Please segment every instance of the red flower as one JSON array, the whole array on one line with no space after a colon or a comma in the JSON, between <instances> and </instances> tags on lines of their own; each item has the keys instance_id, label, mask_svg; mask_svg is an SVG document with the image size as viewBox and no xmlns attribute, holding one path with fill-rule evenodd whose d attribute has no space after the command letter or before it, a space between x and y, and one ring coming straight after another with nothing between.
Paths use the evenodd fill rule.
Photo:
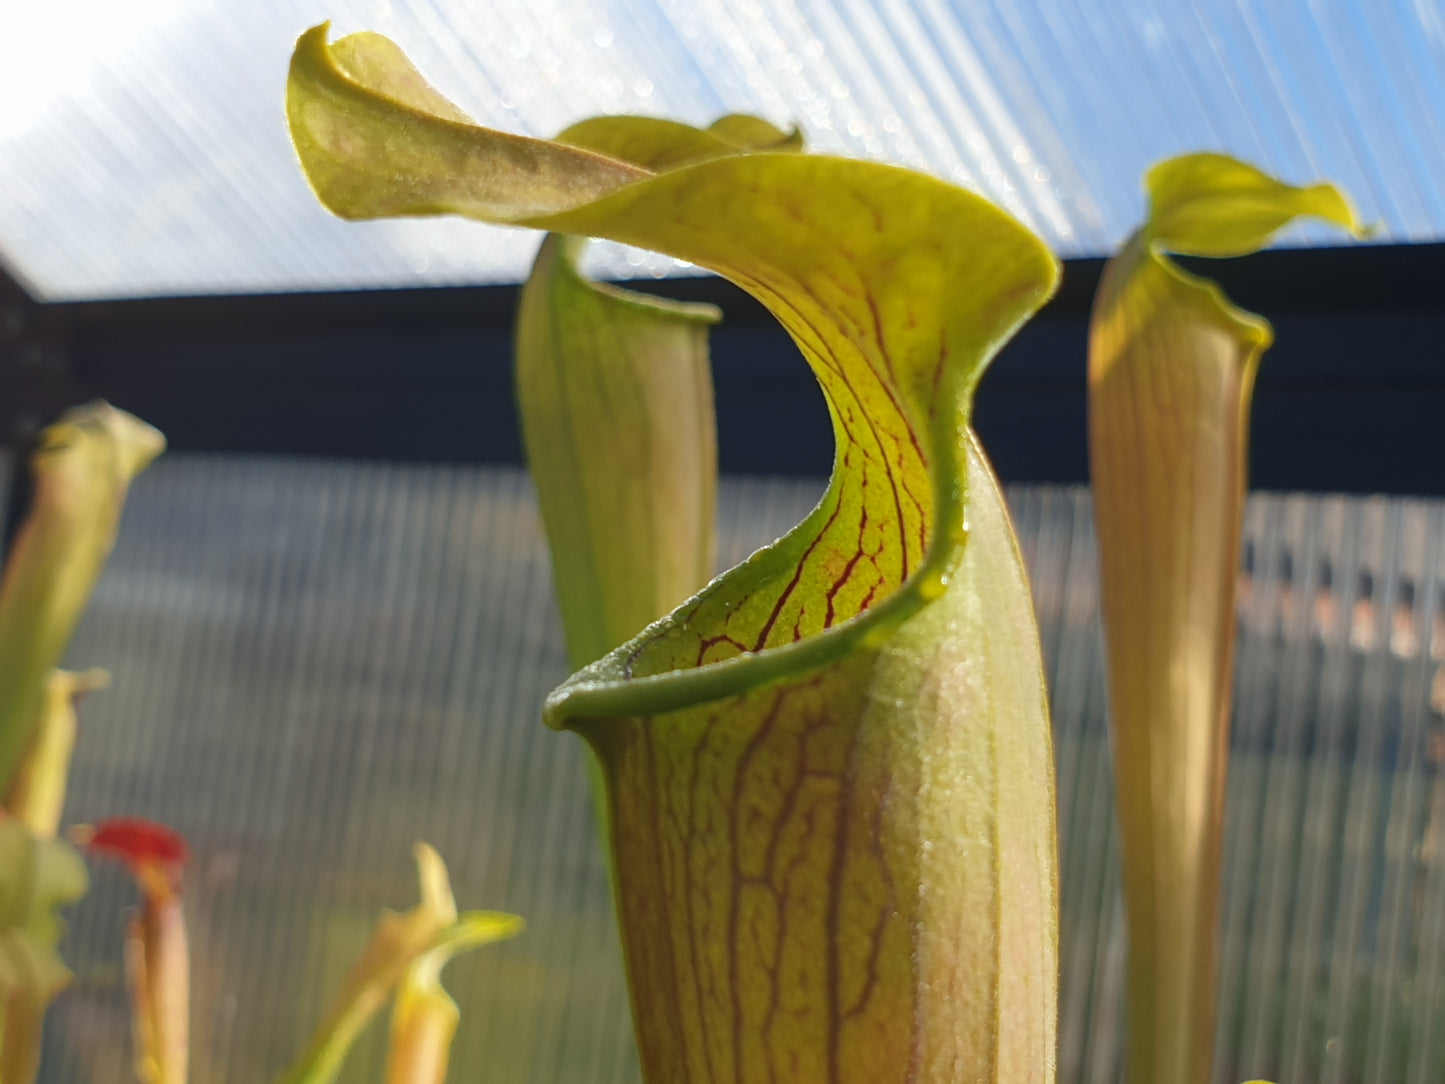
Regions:
<instances>
[{"instance_id":1,"label":"red flower","mask_svg":"<svg viewBox=\"0 0 1445 1084\"><path fill-rule=\"evenodd\" d=\"M100 821L83 841L88 853L114 858L126 864L147 895L164 895L175 891L179 886L181 871L188 858L188 845L182 836L171 828L146 819L129 817L114 817Z\"/></svg>"},{"instance_id":2,"label":"red flower","mask_svg":"<svg viewBox=\"0 0 1445 1084\"><path fill-rule=\"evenodd\" d=\"M180 897L181 871L188 857L188 847L182 835L163 825L139 818L112 817L76 834L75 840L93 854L115 858L126 864L144 894L142 906L130 919L126 944L126 968L130 984L138 1076L155 1084L179 1084L186 1079L188 1059L189 1007L189 950Z\"/></svg>"}]
</instances>

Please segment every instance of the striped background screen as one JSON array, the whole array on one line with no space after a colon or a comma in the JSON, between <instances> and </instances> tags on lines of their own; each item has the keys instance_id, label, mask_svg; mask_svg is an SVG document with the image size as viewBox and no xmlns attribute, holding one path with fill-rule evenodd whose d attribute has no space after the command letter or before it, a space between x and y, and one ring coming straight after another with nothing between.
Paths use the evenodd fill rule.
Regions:
<instances>
[{"instance_id":1,"label":"striped background screen","mask_svg":"<svg viewBox=\"0 0 1445 1084\"><path fill-rule=\"evenodd\" d=\"M530 923L522 938L459 959L445 977L463 1012L451 1079L521 1084L608 1084L638 1079L626 997L580 742L540 725L539 703L566 668L531 485L515 470L171 455L136 483L115 552L67 662L112 669L113 687L86 700L66 820L130 813L162 819L186 833L195 851L186 886L194 955L193 1081L249 1084L271 1078L299 1048L383 907L408 908L416 899L410 845L425 838L448 859L460 906L517 911ZM1430 1082L1445 1079L1445 599L1445 503L1259 495L1248 511L1224 882L1221 1018L1217 1080ZM1063 889L1061 1081L1115 1082L1121 1053L1123 941L1090 507L1084 490L1029 487L1010 491L1034 581L1056 717ZM92 894L74 910L65 950L78 978L51 1013L44 1080L104 1084L131 1079L120 938L132 887L118 870L96 868ZM729 565L800 520L822 490L821 480L729 479L720 488L720 561ZM342 1079L378 1081L384 1024L357 1050Z\"/></svg>"}]
</instances>

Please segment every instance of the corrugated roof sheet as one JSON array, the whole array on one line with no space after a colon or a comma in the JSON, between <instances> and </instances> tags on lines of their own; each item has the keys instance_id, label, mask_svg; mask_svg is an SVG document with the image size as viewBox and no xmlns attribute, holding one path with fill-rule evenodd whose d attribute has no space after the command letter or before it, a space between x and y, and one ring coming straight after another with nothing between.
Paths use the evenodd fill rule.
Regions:
<instances>
[{"instance_id":1,"label":"corrugated roof sheet","mask_svg":"<svg viewBox=\"0 0 1445 1084\"><path fill-rule=\"evenodd\" d=\"M1220 149L1253 160L1294 181L1328 178L1344 185L1389 242L1445 237L1445 199L1435 179L1445 174L1445 8L1432 0L1379 0L1373 3L1087 0L495 0L483 10L457 0L141 0L123 7L87 0L16 1L0 9L0 255L39 295L52 298L512 281L524 276L536 238L523 233L444 221L348 225L328 218L308 192L289 148L281 106L285 71L294 38L307 26L331 17L337 34L368 27L394 37L441 89L486 124L540 136L597 112L645 112L703 124L723 112L744 111L803 126L813 149L908 164L982 191L1031 224L1064 256L1110 251L1141 217L1140 172L1158 158L1187 150ZM676 265L614 249L599 260L604 273L665 273ZM1307 244L1331 235L1296 231L1287 241Z\"/></svg>"}]
</instances>

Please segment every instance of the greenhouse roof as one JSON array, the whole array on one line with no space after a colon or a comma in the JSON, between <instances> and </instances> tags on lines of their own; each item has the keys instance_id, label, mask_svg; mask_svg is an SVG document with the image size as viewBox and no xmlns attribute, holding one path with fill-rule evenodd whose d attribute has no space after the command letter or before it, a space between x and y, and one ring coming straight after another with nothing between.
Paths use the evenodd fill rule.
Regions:
<instances>
[{"instance_id":1,"label":"greenhouse roof","mask_svg":"<svg viewBox=\"0 0 1445 1084\"><path fill-rule=\"evenodd\" d=\"M910 165L983 192L1012 210L1065 257L1108 253L1143 215L1140 174L1153 161L1185 150L1224 149L1298 183L1325 177L1346 187L1385 242L1431 241L1445 236L1445 9L1430 0L1383 0L1377 3L1063 0L494 0L483 8L456 0L138 0L125 6L89 0L55 0L0 8L0 259L36 296L52 299L519 281L529 264L535 236L446 220L347 224L328 217L306 188L288 143L282 106L289 49L305 27L331 18L335 35L370 28L394 38L436 85L486 125L545 136L586 115L632 111L703 123L725 112L744 111L803 128L812 149ZM617 248L597 257L601 274L665 274L677 265ZM1291 232L1289 244L1329 243L1324 230Z\"/></svg>"}]
</instances>

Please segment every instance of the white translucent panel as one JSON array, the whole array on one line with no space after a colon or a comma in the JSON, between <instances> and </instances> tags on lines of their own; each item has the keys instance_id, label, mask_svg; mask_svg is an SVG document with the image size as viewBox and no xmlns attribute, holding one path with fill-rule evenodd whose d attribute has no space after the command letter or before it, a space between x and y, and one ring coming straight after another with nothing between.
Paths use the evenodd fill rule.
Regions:
<instances>
[{"instance_id":1,"label":"white translucent panel","mask_svg":"<svg viewBox=\"0 0 1445 1084\"><path fill-rule=\"evenodd\" d=\"M803 128L813 149L900 163L975 188L1009 208L1066 256L1109 252L1141 217L1140 173L1153 161L1184 150L1219 149L1253 160L1297 182L1326 177L1345 185L1387 241L1424 241L1445 236L1445 198L1435 181L1445 170L1445 12L1428 0L1322 4L1299 0L1145 3L1139 0L496 0L482 6L455 0L143 0L122 6L93 0L0 1L0 255L39 296L53 298L518 281L525 273L537 239L525 233L450 222L349 225L329 218L308 192L286 138L282 101L288 55L299 31L329 17L337 34L368 27L394 37L439 87L487 125L545 136L586 115L643 112L702 124L727 111L748 111ZM615 275L674 273L673 262L615 252L597 257L599 270ZM1338 236L1314 228L1290 233L1289 243L1318 243Z\"/></svg>"},{"instance_id":2,"label":"white translucent panel","mask_svg":"<svg viewBox=\"0 0 1445 1084\"><path fill-rule=\"evenodd\" d=\"M114 685L84 701L66 822L123 814L157 817L185 833L193 851L185 888L194 960L192 1050L194 1084L246 1084L273 1079L302 1044L383 906L408 907L416 894L409 847L426 838L447 857L460 904L521 912L527 933L456 962L445 976L463 1011L451 1079L539 1084L632 1084L639 1079L619 950L580 738L543 727L540 704L567 666L531 483L516 470L172 454L136 480L116 549L68 655L69 665L109 667ZM1253 1079L1438 1084L1445 1070L1445 502L1256 494L1248 506L1223 867L1217 1084ZM1061 875L1060 1081L1117 1084L1122 1046L1123 934L1091 508L1085 490L1022 486L1008 492L1035 595L1054 717ZM128 1082L126 997L119 964L130 879L98 866L92 893L72 910L63 953L77 975L48 1018L43 1081ZM821 480L724 478L719 489L719 564L730 565L799 521L817 501ZM375 1027L345 1069L343 1084L377 1081L384 1028Z\"/></svg>"}]
</instances>

